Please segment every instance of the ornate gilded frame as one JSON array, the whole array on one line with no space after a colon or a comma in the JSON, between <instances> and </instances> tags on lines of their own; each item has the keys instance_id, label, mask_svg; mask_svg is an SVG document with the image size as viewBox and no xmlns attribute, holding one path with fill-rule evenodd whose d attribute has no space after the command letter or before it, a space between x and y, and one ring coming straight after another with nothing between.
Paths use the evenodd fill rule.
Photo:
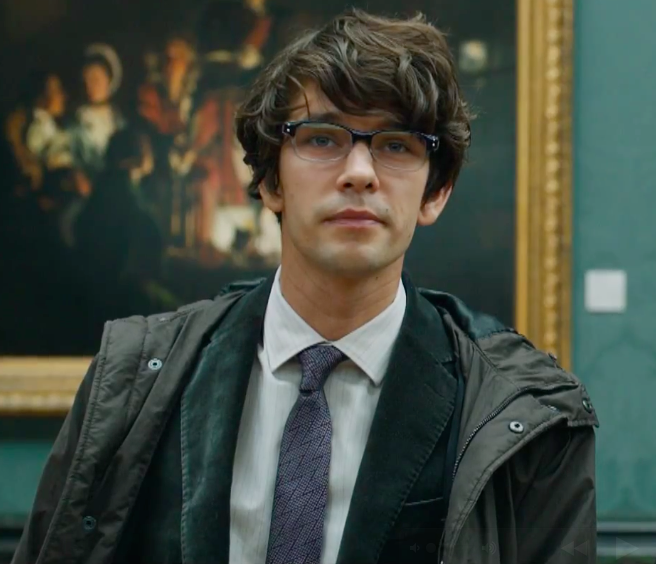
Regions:
<instances>
[{"instance_id":1,"label":"ornate gilded frame","mask_svg":"<svg viewBox=\"0 0 656 564\"><path fill-rule=\"evenodd\" d=\"M517 329L531 339L535 345L556 355L562 367L569 368L571 361L571 263L572 169L571 110L573 55L573 0L517 0L518 16L518 89L516 211L516 298L515 318Z\"/></svg>"},{"instance_id":2,"label":"ornate gilded frame","mask_svg":"<svg viewBox=\"0 0 656 564\"><path fill-rule=\"evenodd\" d=\"M572 72L573 0L517 0L518 32L517 54L518 60L516 222L516 327L538 346L558 356L562 365L568 367L570 363L571 225L571 108ZM68 411L81 379L90 362L91 358L30 358L0 357L0 415L59 415Z\"/></svg>"}]
</instances>

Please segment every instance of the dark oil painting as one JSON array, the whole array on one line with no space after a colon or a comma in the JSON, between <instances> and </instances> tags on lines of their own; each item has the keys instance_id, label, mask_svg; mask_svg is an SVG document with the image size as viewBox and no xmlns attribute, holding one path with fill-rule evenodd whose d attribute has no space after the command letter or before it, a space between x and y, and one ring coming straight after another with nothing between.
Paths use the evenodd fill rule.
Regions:
<instances>
[{"instance_id":1,"label":"dark oil painting","mask_svg":"<svg viewBox=\"0 0 656 564\"><path fill-rule=\"evenodd\" d=\"M306 2L285 0L8 0L2 3L0 46L0 112L3 126L0 150L0 355L89 355L95 352L105 319L170 310L190 301L214 296L226 282L269 275L280 262L280 231L275 216L245 194L250 173L234 135L233 115L245 90L263 65L298 32L320 24L350 5L333 0ZM455 293L473 307L487 311L512 325L514 264L515 93L515 7L512 1L381 0L353 5L386 15L411 15L419 10L448 32L467 96L477 113L470 157L445 213L436 226L418 230L405 264L417 284Z\"/></svg>"}]
</instances>

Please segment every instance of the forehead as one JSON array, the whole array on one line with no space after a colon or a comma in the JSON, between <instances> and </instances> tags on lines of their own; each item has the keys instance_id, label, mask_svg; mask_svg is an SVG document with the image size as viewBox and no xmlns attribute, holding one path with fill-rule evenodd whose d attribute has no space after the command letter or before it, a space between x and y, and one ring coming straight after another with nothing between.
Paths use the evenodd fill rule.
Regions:
<instances>
[{"instance_id":1,"label":"forehead","mask_svg":"<svg viewBox=\"0 0 656 564\"><path fill-rule=\"evenodd\" d=\"M173 39L167 44L166 48L166 52L170 55L178 57L184 57L190 54L191 48L184 40L180 39Z\"/></svg>"},{"instance_id":2,"label":"forehead","mask_svg":"<svg viewBox=\"0 0 656 564\"><path fill-rule=\"evenodd\" d=\"M85 75L98 76L102 75L109 76L108 71L104 68L102 64L96 63L92 63L85 66L83 70L83 74Z\"/></svg>"},{"instance_id":3,"label":"forehead","mask_svg":"<svg viewBox=\"0 0 656 564\"><path fill-rule=\"evenodd\" d=\"M321 118L331 122L347 125L361 130L374 129L399 125L399 121L393 113L383 109L373 108L365 108L355 113L348 113L337 107L324 93L316 83L312 82L303 83L303 89L298 91L292 100L292 109L289 115L289 120L297 120Z\"/></svg>"},{"instance_id":4,"label":"forehead","mask_svg":"<svg viewBox=\"0 0 656 564\"><path fill-rule=\"evenodd\" d=\"M49 90L57 90L61 89L61 83L60 78L54 75L50 75L47 79L46 84L46 88Z\"/></svg>"}]
</instances>

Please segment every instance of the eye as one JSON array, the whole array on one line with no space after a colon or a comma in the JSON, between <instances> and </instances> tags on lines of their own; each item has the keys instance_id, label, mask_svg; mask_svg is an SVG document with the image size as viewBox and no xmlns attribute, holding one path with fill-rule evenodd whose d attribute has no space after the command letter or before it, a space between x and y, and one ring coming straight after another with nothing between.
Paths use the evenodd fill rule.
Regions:
<instances>
[{"instance_id":1,"label":"eye","mask_svg":"<svg viewBox=\"0 0 656 564\"><path fill-rule=\"evenodd\" d=\"M309 138L308 141L309 144L314 146L323 148L324 147L330 147L335 142L331 138L325 135L314 135Z\"/></svg>"},{"instance_id":2,"label":"eye","mask_svg":"<svg viewBox=\"0 0 656 564\"><path fill-rule=\"evenodd\" d=\"M384 150L395 153L400 153L407 152L409 149L406 143L402 141L396 140L389 140L385 145Z\"/></svg>"}]
</instances>

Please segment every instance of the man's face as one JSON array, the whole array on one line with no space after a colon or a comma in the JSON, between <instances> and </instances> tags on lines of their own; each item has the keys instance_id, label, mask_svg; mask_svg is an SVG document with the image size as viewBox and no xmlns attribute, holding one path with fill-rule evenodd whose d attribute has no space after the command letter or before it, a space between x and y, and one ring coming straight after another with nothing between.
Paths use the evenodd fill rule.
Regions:
<instances>
[{"instance_id":1,"label":"man's face","mask_svg":"<svg viewBox=\"0 0 656 564\"><path fill-rule=\"evenodd\" d=\"M435 222L449 197L450 189L441 190L432 200L421 204L429 172L428 160L417 170L410 172L385 168L374 160L366 144L358 141L344 159L332 162L319 162L303 160L296 155L291 140L287 139L281 148L279 164L279 193L271 195L264 187L259 188L265 205L273 211L282 213L282 259L301 261L321 270L348 277L370 276L392 265L401 266L417 225L429 225ZM306 85L307 104L300 94L288 121L314 119L323 114L337 114L331 122L364 131L379 130L390 126L389 119L382 116L355 116L341 114L314 84ZM372 215L375 219L357 218L362 212Z\"/></svg>"},{"instance_id":2,"label":"man's face","mask_svg":"<svg viewBox=\"0 0 656 564\"><path fill-rule=\"evenodd\" d=\"M92 103L104 103L110 98L110 86L111 84L110 77L106 69L101 64L92 64L85 67L83 74L83 78L88 99Z\"/></svg>"}]
</instances>

